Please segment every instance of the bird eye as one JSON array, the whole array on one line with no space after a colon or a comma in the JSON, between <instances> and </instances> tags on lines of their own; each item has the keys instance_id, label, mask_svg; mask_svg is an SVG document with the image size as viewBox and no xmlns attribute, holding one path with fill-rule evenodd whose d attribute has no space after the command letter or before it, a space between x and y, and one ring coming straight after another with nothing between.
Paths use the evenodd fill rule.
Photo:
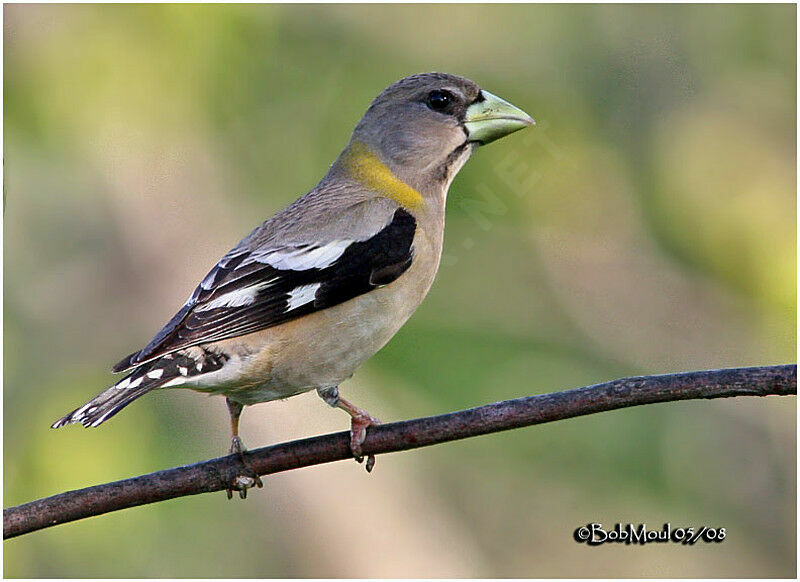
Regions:
<instances>
[{"instance_id":1,"label":"bird eye","mask_svg":"<svg viewBox=\"0 0 800 582\"><path fill-rule=\"evenodd\" d=\"M429 93L427 97L427 104L433 111L443 111L452 103L454 99L451 93L441 90L434 90Z\"/></svg>"}]
</instances>

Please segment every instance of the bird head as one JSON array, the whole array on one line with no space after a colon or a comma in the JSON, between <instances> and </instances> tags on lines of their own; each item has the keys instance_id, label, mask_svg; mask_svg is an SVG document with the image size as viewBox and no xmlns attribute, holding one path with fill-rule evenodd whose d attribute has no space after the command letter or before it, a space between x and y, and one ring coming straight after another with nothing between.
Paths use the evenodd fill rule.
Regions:
<instances>
[{"instance_id":1,"label":"bird head","mask_svg":"<svg viewBox=\"0 0 800 582\"><path fill-rule=\"evenodd\" d=\"M440 195L446 191L452 179L477 146L486 144L534 123L533 119L520 109L484 90L468 79L454 75L439 73L425 73L404 78L391 85L376 97L356 127L347 148L340 159L346 168L358 174L370 174L371 168L381 165L400 181L424 195ZM370 175L360 176L368 180Z\"/></svg>"}]
</instances>

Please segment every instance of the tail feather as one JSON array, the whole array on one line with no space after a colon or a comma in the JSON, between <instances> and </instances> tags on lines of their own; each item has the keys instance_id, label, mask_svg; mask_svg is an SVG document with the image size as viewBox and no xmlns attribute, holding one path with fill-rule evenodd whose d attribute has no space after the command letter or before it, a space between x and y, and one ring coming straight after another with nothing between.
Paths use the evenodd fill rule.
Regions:
<instances>
[{"instance_id":1,"label":"tail feather","mask_svg":"<svg viewBox=\"0 0 800 582\"><path fill-rule=\"evenodd\" d=\"M69 413L52 424L50 428L59 428L68 424L79 423L86 427L97 427L135 400L154 389L171 386L178 386L196 377L217 371L223 367L228 359L227 355L212 352L194 347L195 354L190 356L187 350L166 355L156 360L139 366L121 380L82 406Z\"/></svg>"},{"instance_id":2,"label":"tail feather","mask_svg":"<svg viewBox=\"0 0 800 582\"><path fill-rule=\"evenodd\" d=\"M52 424L50 428L59 428L68 424L79 423L86 427L95 427L107 420L133 401L159 386L164 382L152 382L140 381L135 387L130 386L138 381L133 378L138 374L135 372L106 390L85 404L66 415Z\"/></svg>"}]
</instances>

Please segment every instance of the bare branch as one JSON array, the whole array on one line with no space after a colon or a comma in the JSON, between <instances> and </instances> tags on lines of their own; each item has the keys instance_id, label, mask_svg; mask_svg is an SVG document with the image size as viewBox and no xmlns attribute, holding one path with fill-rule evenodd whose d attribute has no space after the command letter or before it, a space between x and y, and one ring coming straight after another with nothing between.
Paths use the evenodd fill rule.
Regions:
<instances>
[{"instance_id":1,"label":"bare branch","mask_svg":"<svg viewBox=\"0 0 800 582\"><path fill-rule=\"evenodd\" d=\"M587 387L499 402L452 413L371 427L362 451L367 454L380 454L406 450L496 432L627 407L671 401L741 396L796 395L796 365L775 366L704 371L676 374L627 378ZM52 526L109 512L184 496L224 490L241 469L239 458L232 455L199 463L64 493L4 510L4 538L9 538ZM247 464L260 475L264 475L351 458L348 433L342 432L261 448L247 453Z\"/></svg>"}]
</instances>

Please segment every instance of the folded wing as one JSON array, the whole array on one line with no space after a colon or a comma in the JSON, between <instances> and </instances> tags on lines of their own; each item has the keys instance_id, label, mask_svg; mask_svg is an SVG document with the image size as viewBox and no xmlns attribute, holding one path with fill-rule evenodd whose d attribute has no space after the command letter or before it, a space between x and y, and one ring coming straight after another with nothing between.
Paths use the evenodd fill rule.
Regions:
<instances>
[{"instance_id":1,"label":"folded wing","mask_svg":"<svg viewBox=\"0 0 800 582\"><path fill-rule=\"evenodd\" d=\"M198 286L184 306L144 349L125 358L114 367L114 371L121 371L186 347L253 333L341 303L394 281L409 268L413 260L413 242L416 226L415 218L403 209L397 209L387 224L364 240L337 239L323 244L298 244L251 249L235 248L219 261Z\"/></svg>"}]
</instances>

